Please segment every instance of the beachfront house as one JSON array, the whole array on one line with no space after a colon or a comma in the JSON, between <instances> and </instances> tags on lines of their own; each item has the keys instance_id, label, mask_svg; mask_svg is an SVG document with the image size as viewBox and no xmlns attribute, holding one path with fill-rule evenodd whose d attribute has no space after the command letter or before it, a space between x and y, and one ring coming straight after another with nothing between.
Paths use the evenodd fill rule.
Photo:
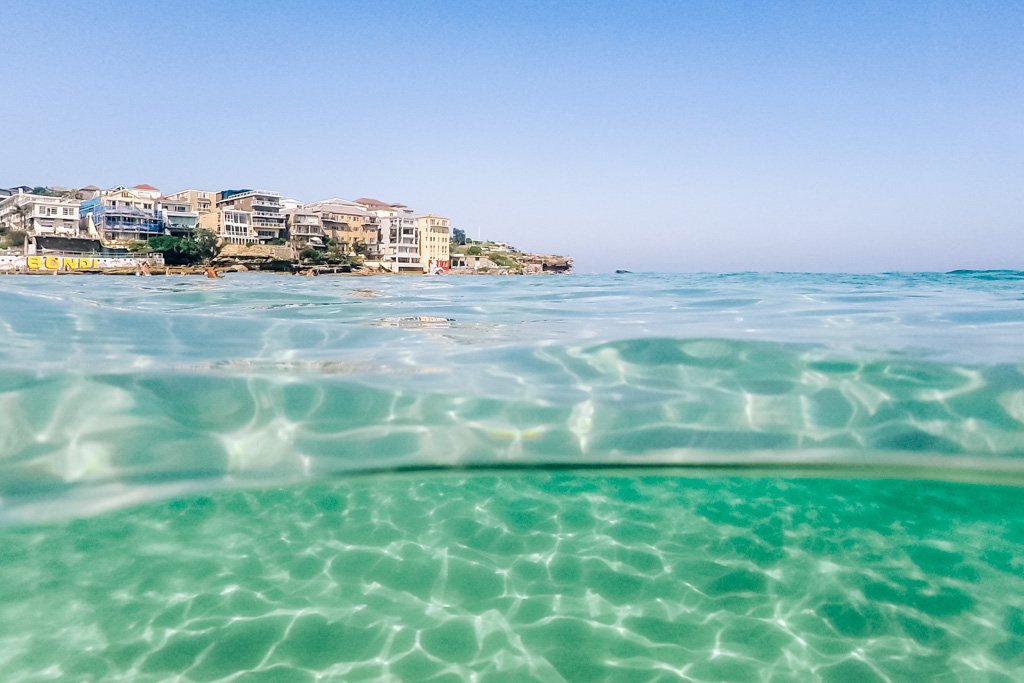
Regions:
<instances>
[{"instance_id":1,"label":"beachfront house","mask_svg":"<svg viewBox=\"0 0 1024 683\"><path fill-rule=\"evenodd\" d=\"M191 189L187 189L170 194L165 197L165 201L183 204L186 204L188 212L194 212L200 215L212 212L215 206L217 193L213 191Z\"/></svg>"},{"instance_id":2,"label":"beachfront house","mask_svg":"<svg viewBox=\"0 0 1024 683\"><path fill-rule=\"evenodd\" d=\"M333 198L307 204L305 208L318 216L326 239L330 239L337 243L344 253L354 253L358 249L362 251L371 251L377 243L379 219L367 211L365 206L348 200Z\"/></svg>"},{"instance_id":3,"label":"beachfront house","mask_svg":"<svg viewBox=\"0 0 1024 683\"><path fill-rule=\"evenodd\" d=\"M286 236L287 225L286 217L281 211L281 197L280 193L263 190L242 189L240 190L223 190L217 194L216 208L244 212L250 215L251 226L257 242L264 243L283 243Z\"/></svg>"},{"instance_id":4,"label":"beachfront house","mask_svg":"<svg viewBox=\"0 0 1024 683\"><path fill-rule=\"evenodd\" d=\"M221 243L243 245L254 244L259 241L258 236L253 226L253 212L227 207L218 207L213 210L199 215L199 227L215 234Z\"/></svg>"},{"instance_id":5,"label":"beachfront house","mask_svg":"<svg viewBox=\"0 0 1024 683\"><path fill-rule=\"evenodd\" d=\"M130 188L122 186L103 191L97 196L82 202L80 206L80 213L88 233L109 242L126 242L145 239L162 234L165 227L164 218L159 205L160 190L148 185L138 185Z\"/></svg>"},{"instance_id":6,"label":"beachfront house","mask_svg":"<svg viewBox=\"0 0 1024 683\"><path fill-rule=\"evenodd\" d=\"M182 237L192 235L198 226L199 212L191 210L187 202L171 200L167 198L161 198L160 205L166 232L173 236Z\"/></svg>"},{"instance_id":7,"label":"beachfront house","mask_svg":"<svg viewBox=\"0 0 1024 683\"><path fill-rule=\"evenodd\" d=\"M284 208L283 213L287 219L287 228L289 245L300 249L307 246L321 247L325 245L323 230L319 216L312 210L303 206Z\"/></svg>"},{"instance_id":8,"label":"beachfront house","mask_svg":"<svg viewBox=\"0 0 1024 683\"><path fill-rule=\"evenodd\" d=\"M19 230L31 236L53 236L74 237L79 235L80 200L63 197L43 196L24 192L20 190L0 200L0 227L9 230Z\"/></svg>"},{"instance_id":9,"label":"beachfront house","mask_svg":"<svg viewBox=\"0 0 1024 683\"><path fill-rule=\"evenodd\" d=\"M415 214L403 204L388 204L372 198L361 198L354 201L365 207L368 212L379 219L378 234L378 241L371 253L386 268L396 273L423 273L423 267L420 259L419 236Z\"/></svg>"}]
</instances>

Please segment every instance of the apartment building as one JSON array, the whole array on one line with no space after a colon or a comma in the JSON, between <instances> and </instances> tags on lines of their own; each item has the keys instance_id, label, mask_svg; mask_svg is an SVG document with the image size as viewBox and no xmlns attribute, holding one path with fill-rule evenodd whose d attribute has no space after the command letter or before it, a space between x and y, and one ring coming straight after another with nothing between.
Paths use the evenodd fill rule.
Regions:
<instances>
[{"instance_id":1,"label":"apartment building","mask_svg":"<svg viewBox=\"0 0 1024 683\"><path fill-rule=\"evenodd\" d=\"M199 227L216 235L221 242L231 244L253 244L260 241L253 225L253 212L234 208L229 207L217 207L213 210L199 215Z\"/></svg>"},{"instance_id":2,"label":"apartment building","mask_svg":"<svg viewBox=\"0 0 1024 683\"><path fill-rule=\"evenodd\" d=\"M138 185L130 188L122 186L102 191L96 196L81 203L79 208L88 232L104 240L118 242L144 240L163 233L165 226L164 220L159 204L161 194L158 189L148 185Z\"/></svg>"},{"instance_id":3,"label":"apartment building","mask_svg":"<svg viewBox=\"0 0 1024 683\"><path fill-rule=\"evenodd\" d=\"M165 200L176 203L183 203L187 205L188 211L200 214L211 212L215 207L217 197L217 193L213 191L209 191L192 189L187 189L166 196Z\"/></svg>"},{"instance_id":4,"label":"apartment building","mask_svg":"<svg viewBox=\"0 0 1024 683\"><path fill-rule=\"evenodd\" d=\"M73 237L79 235L79 218L80 200L61 197L42 196L19 191L4 198L0 198L0 226L12 230L19 230L35 236L58 236Z\"/></svg>"},{"instance_id":5,"label":"apartment building","mask_svg":"<svg viewBox=\"0 0 1024 683\"><path fill-rule=\"evenodd\" d=\"M361 198L354 201L366 209L368 213L377 217L379 221L378 232L378 241L371 253L393 272L400 273L423 273L423 268L420 258L419 237L415 215L408 207L400 204L387 204L378 200L369 198Z\"/></svg>"},{"instance_id":6,"label":"apartment building","mask_svg":"<svg viewBox=\"0 0 1024 683\"><path fill-rule=\"evenodd\" d=\"M262 190L242 189L244 190L224 190L218 193L215 208L245 212L250 214L251 226L257 242L265 243L285 239L287 235L286 216L281 213L281 197L279 193Z\"/></svg>"},{"instance_id":7,"label":"apartment building","mask_svg":"<svg viewBox=\"0 0 1024 683\"><path fill-rule=\"evenodd\" d=\"M289 243L294 247L301 248L308 246L320 247L324 246L324 234L319 216L313 211L303 206L286 208L282 212L286 217Z\"/></svg>"},{"instance_id":8,"label":"apartment building","mask_svg":"<svg viewBox=\"0 0 1024 683\"><path fill-rule=\"evenodd\" d=\"M177 237L185 237L193 234L198 226L199 213L192 210L187 202L171 200L165 197L159 201L159 207L164 226L165 233Z\"/></svg>"},{"instance_id":9,"label":"apartment building","mask_svg":"<svg viewBox=\"0 0 1024 683\"><path fill-rule=\"evenodd\" d=\"M325 238L333 240L339 245L343 252L354 253L359 245L364 245L367 251L373 251L378 242L379 218L367 211L366 207L355 202L334 198L307 204L305 209L313 212L319 218Z\"/></svg>"},{"instance_id":10,"label":"apartment building","mask_svg":"<svg viewBox=\"0 0 1024 683\"><path fill-rule=\"evenodd\" d=\"M450 222L448 218L431 214L422 214L416 216L421 265L424 273L432 273L438 270L446 270L451 267L450 236Z\"/></svg>"}]
</instances>

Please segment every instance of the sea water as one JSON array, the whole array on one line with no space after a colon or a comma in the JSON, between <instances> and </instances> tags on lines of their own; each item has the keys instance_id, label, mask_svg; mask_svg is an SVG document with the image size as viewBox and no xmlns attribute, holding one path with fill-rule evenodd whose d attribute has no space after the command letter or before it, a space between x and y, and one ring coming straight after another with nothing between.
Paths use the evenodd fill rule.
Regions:
<instances>
[{"instance_id":1,"label":"sea water","mask_svg":"<svg viewBox=\"0 0 1024 683\"><path fill-rule=\"evenodd\" d=\"M1023 680L1024 665L1024 272L958 272L946 274L820 275L790 274L313 278L238 273L216 281L190 277L0 277L0 681L750 681Z\"/></svg>"}]
</instances>

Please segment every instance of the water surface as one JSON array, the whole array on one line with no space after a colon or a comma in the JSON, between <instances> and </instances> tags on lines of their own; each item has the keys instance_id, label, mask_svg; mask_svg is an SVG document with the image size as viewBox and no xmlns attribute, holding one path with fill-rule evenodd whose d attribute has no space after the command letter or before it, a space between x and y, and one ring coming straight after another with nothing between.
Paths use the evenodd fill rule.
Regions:
<instances>
[{"instance_id":1,"label":"water surface","mask_svg":"<svg viewBox=\"0 0 1024 683\"><path fill-rule=\"evenodd\" d=\"M213 282L189 277L7 277L0 282L0 667L4 680L904 680L911 677L1011 681L1024 677L1024 505L1020 492L1024 458L1024 273L960 272L949 274L818 275L776 274L513 277L302 278L244 273Z\"/></svg>"}]
</instances>

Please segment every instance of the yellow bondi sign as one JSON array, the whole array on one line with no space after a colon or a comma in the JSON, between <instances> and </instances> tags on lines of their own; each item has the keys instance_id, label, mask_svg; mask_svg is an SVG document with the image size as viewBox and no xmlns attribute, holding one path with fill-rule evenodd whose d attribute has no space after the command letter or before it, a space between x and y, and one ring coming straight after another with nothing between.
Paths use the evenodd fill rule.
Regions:
<instances>
[{"instance_id":1,"label":"yellow bondi sign","mask_svg":"<svg viewBox=\"0 0 1024 683\"><path fill-rule=\"evenodd\" d=\"M93 258L63 257L50 256L27 256L26 261L27 269L38 270L68 270L91 269L97 267L97 260Z\"/></svg>"}]
</instances>

